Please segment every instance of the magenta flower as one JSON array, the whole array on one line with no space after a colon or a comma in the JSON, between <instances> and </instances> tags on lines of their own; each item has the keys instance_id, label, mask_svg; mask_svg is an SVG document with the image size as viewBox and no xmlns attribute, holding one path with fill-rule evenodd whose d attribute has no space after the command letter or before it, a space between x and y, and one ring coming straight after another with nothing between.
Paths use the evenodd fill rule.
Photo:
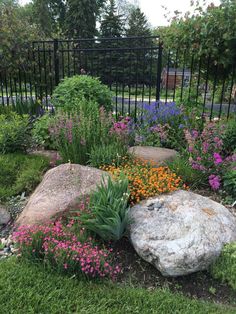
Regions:
<instances>
[{"instance_id":1,"label":"magenta flower","mask_svg":"<svg viewBox=\"0 0 236 314\"><path fill-rule=\"evenodd\" d=\"M214 190L218 190L220 187L220 177L216 175L210 175L208 179L209 179L209 183L213 191Z\"/></svg>"},{"instance_id":2,"label":"magenta flower","mask_svg":"<svg viewBox=\"0 0 236 314\"><path fill-rule=\"evenodd\" d=\"M214 164L217 165L221 164L223 161L223 160L219 153L213 153L214 160Z\"/></svg>"}]
</instances>

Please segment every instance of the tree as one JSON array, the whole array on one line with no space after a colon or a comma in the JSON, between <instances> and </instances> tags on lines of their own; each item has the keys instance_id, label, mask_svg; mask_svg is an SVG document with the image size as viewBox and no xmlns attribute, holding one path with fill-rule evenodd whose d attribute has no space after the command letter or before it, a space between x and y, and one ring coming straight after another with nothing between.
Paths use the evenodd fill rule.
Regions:
<instances>
[{"instance_id":1,"label":"tree","mask_svg":"<svg viewBox=\"0 0 236 314\"><path fill-rule=\"evenodd\" d=\"M66 2L62 0L33 0L32 6L33 14L35 21L35 22L39 27L46 37L51 38L61 35L64 27L65 15L66 14L67 2Z\"/></svg>"},{"instance_id":2,"label":"tree","mask_svg":"<svg viewBox=\"0 0 236 314\"><path fill-rule=\"evenodd\" d=\"M100 33L101 33L101 37L121 37L123 33L123 25L122 16L117 13L117 8L115 4L115 0L109 0L109 2L105 10L105 13L101 22Z\"/></svg>"},{"instance_id":3,"label":"tree","mask_svg":"<svg viewBox=\"0 0 236 314\"><path fill-rule=\"evenodd\" d=\"M94 0L67 0L67 8L65 26L65 31L66 35L70 38L92 38L97 34L96 27L96 22L99 16L100 10L103 5L104 1L98 0L100 1Z\"/></svg>"},{"instance_id":4,"label":"tree","mask_svg":"<svg viewBox=\"0 0 236 314\"><path fill-rule=\"evenodd\" d=\"M211 62L210 67L213 74L215 71L215 65L218 65L218 72L223 77L230 67L232 69L236 62L236 0L221 0L221 4L217 6L210 4L205 11L202 7L196 6L194 14L190 15L189 11L184 17L181 17L177 14L172 20L170 26L158 29L156 33L160 34L164 43L164 47L174 50L179 49L185 49L193 54L195 58L202 58L202 62L207 68L207 59L210 54L211 58Z\"/></svg>"},{"instance_id":5,"label":"tree","mask_svg":"<svg viewBox=\"0 0 236 314\"><path fill-rule=\"evenodd\" d=\"M32 40L36 40L42 36L37 28L36 24L30 24L27 19L22 18L23 13L20 6L18 5L16 1L6 0L0 2L0 62L1 68L7 68L10 73L10 70L15 71L19 65L23 66L27 59L27 54L28 42Z\"/></svg>"},{"instance_id":6,"label":"tree","mask_svg":"<svg viewBox=\"0 0 236 314\"><path fill-rule=\"evenodd\" d=\"M139 7L132 9L128 20L128 27L126 31L126 35L129 36L150 36L151 34L150 28L149 28L147 19L146 18L143 12L142 13Z\"/></svg>"}]
</instances>

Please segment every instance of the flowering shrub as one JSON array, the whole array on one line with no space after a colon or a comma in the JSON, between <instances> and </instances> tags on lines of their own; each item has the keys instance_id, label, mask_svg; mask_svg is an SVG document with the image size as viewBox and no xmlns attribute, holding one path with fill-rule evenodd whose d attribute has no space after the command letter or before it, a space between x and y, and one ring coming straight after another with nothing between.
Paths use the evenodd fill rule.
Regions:
<instances>
[{"instance_id":1,"label":"flowering shrub","mask_svg":"<svg viewBox=\"0 0 236 314\"><path fill-rule=\"evenodd\" d=\"M125 162L121 165L117 167L113 166L106 166L100 167L104 170L112 174L114 178L118 178L122 172L129 180L130 202L132 205L146 198L154 196L161 193L165 193L169 192L174 191L183 186L181 178L176 175L176 174L171 172L168 167L160 167L156 168L150 163L140 160L136 159L134 160L130 160Z\"/></svg>"},{"instance_id":2,"label":"flowering shrub","mask_svg":"<svg viewBox=\"0 0 236 314\"><path fill-rule=\"evenodd\" d=\"M123 142L127 144L129 142L129 138L131 135L132 125L133 123L131 117L127 116L127 117L120 116L118 120L119 121L113 121L113 124L110 130L110 133L114 135L120 139Z\"/></svg>"},{"instance_id":3,"label":"flowering shrub","mask_svg":"<svg viewBox=\"0 0 236 314\"><path fill-rule=\"evenodd\" d=\"M191 130L185 129L184 131L186 140L188 144L188 151L190 155L189 161L193 169L200 171L205 174L205 177L209 184L212 190L217 190L220 188L223 174L225 169L232 166L236 159L236 155L228 156L224 156L223 146L223 142L222 137L224 133L224 127L217 124L213 122L208 122L201 133L195 129Z\"/></svg>"},{"instance_id":4,"label":"flowering shrub","mask_svg":"<svg viewBox=\"0 0 236 314\"><path fill-rule=\"evenodd\" d=\"M81 100L80 103L80 107L78 103L78 113L71 115L59 115L53 124L49 128L50 134L55 140L61 156L66 163L69 160L75 163L86 164L89 159L89 155L93 147L98 145L110 143L113 139L111 135L109 136L110 129L112 125L112 119L110 115L106 113L103 107L99 108L96 102Z\"/></svg>"},{"instance_id":5,"label":"flowering shrub","mask_svg":"<svg viewBox=\"0 0 236 314\"><path fill-rule=\"evenodd\" d=\"M183 129L186 125L187 121L187 117L185 116L184 111L173 102L168 103L156 102L158 103L146 104L143 107L143 113L140 117L135 126L136 132L135 140L136 144L152 146L159 146L175 148L179 148L182 143L184 138Z\"/></svg>"},{"instance_id":6,"label":"flowering shrub","mask_svg":"<svg viewBox=\"0 0 236 314\"><path fill-rule=\"evenodd\" d=\"M22 256L27 258L43 260L45 264L51 265L60 271L83 274L89 278L99 278L108 277L114 279L120 271L120 266L112 266L112 249L99 248L99 246L93 242L91 238L87 239L85 242L80 240L83 235L83 230L82 228L80 236L76 236L71 230L75 222L72 219L67 226L63 226L62 222L60 221L43 226L21 226L13 235L14 241L18 244Z\"/></svg>"}]
</instances>

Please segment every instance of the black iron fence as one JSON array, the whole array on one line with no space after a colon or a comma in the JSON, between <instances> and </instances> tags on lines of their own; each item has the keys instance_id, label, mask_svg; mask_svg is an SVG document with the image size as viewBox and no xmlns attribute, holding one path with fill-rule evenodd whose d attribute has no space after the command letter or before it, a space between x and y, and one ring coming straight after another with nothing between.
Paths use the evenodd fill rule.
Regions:
<instances>
[{"instance_id":1,"label":"black iron fence","mask_svg":"<svg viewBox=\"0 0 236 314\"><path fill-rule=\"evenodd\" d=\"M236 113L236 74L234 65L224 66L209 56L197 57L197 51L189 51L185 49L169 50L164 48L159 37L150 36L150 37L103 38L91 39L36 41L29 44L17 65L12 67L0 66L0 102L4 105L9 105L17 100L40 99L44 106L50 106L50 101L54 88L63 78L85 73L93 76L100 77L101 81L109 86L113 95L114 110L122 114L135 112L146 103L161 101L166 102L175 101L191 108L197 107L201 113L211 118L231 115Z\"/></svg>"}]
</instances>

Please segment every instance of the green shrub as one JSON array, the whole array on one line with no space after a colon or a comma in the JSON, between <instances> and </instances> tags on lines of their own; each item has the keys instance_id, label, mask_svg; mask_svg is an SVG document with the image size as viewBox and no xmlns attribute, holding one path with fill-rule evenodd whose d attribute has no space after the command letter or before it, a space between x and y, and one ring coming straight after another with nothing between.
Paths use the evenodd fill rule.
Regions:
<instances>
[{"instance_id":1,"label":"green shrub","mask_svg":"<svg viewBox=\"0 0 236 314\"><path fill-rule=\"evenodd\" d=\"M232 169L228 171L227 171L223 177L223 182L224 190L228 195L234 199L236 199L236 169Z\"/></svg>"},{"instance_id":2,"label":"green shrub","mask_svg":"<svg viewBox=\"0 0 236 314\"><path fill-rule=\"evenodd\" d=\"M0 155L0 200L4 201L8 198L19 194L24 192L28 194L33 190L40 181L43 173L49 166L49 161L47 158L39 156L33 156L22 154L7 154L5 155Z\"/></svg>"},{"instance_id":3,"label":"green shrub","mask_svg":"<svg viewBox=\"0 0 236 314\"><path fill-rule=\"evenodd\" d=\"M97 102L99 106L103 106L108 112L112 109L111 102L111 94L109 88L105 85L102 84L98 78L94 78L86 75L77 75L69 78L66 78L55 88L52 99L52 102L55 107L60 108L66 112L70 112L77 109L78 103L82 98L84 98L89 101Z\"/></svg>"},{"instance_id":4,"label":"green shrub","mask_svg":"<svg viewBox=\"0 0 236 314\"><path fill-rule=\"evenodd\" d=\"M199 188L207 185L208 176L203 173L203 172L193 169L187 158L182 156L178 156L178 157L173 160L175 161L169 162L167 163L169 168L173 172L182 179L185 184L194 189L195 188Z\"/></svg>"},{"instance_id":5,"label":"green shrub","mask_svg":"<svg viewBox=\"0 0 236 314\"><path fill-rule=\"evenodd\" d=\"M236 289L236 242L229 244L225 245L225 246L222 251L220 256L212 266L210 271L214 278L219 279L223 282L227 282L235 291Z\"/></svg>"},{"instance_id":6,"label":"green shrub","mask_svg":"<svg viewBox=\"0 0 236 314\"><path fill-rule=\"evenodd\" d=\"M30 141L30 136L29 115L23 115L21 116L13 112L6 115L0 115L0 153L2 154L6 153L10 153L18 151L25 151L29 145Z\"/></svg>"},{"instance_id":7,"label":"green shrub","mask_svg":"<svg viewBox=\"0 0 236 314\"><path fill-rule=\"evenodd\" d=\"M54 149L56 148L56 144L54 142L49 130L50 126L53 122L55 117L49 114L45 114L36 120L33 126L32 132L32 136L33 142L34 143L37 145L42 146L47 149Z\"/></svg>"},{"instance_id":8,"label":"green shrub","mask_svg":"<svg viewBox=\"0 0 236 314\"><path fill-rule=\"evenodd\" d=\"M115 142L110 143L107 145L103 144L94 146L91 151L90 156L89 162L91 166L95 167L99 167L102 165L109 165L113 164L118 165L123 159L123 158L127 156L128 152L128 147L126 146L122 143L118 141L113 141Z\"/></svg>"},{"instance_id":9,"label":"green shrub","mask_svg":"<svg viewBox=\"0 0 236 314\"><path fill-rule=\"evenodd\" d=\"M109 136L109 131L111 127L111 119L109 119L109 115L101 108L99 109L96 102L83 99L78 102L78 110L76 114L64 115L58 115L53 126L51 126L50 133L56 141L57 148L64 162L68 162L68 160L74 163L85 164L88 162L90 153L94 146L102 144L108 144L112 140L112 136Z\"/></svg>"},{"instance_id":10,"label":"green shrub","mask_svg":"<svg viewBox=\"0 0 236 314\"><path fill-rule=\"evenodd\" d=\"M224 150L228 155L233 153L236 149L236 121L235 119L231 119L233 120L229 120L226 124L226 128L223 137L223 148Z\"/></svg>"},{"instance_id":11,"label":"green shrub","mask_svg":"<svg viewBox=\"0 0 236 314\"><path fill-rule=\"evenodd\" d=\"M81 212L80 219L82 226L98 235L102 239L105 241L113 240L116 241L120 239L125 235L127 227L129 223L128 212L128 198L129 200L128 179L121 178L117 181L112 181L109 176L107 184L103 181L101 185L97 187L97 190L91 195L89 204L89 208L90 212L86 213L85 211Z\"/></svg>"}]
</instances>

